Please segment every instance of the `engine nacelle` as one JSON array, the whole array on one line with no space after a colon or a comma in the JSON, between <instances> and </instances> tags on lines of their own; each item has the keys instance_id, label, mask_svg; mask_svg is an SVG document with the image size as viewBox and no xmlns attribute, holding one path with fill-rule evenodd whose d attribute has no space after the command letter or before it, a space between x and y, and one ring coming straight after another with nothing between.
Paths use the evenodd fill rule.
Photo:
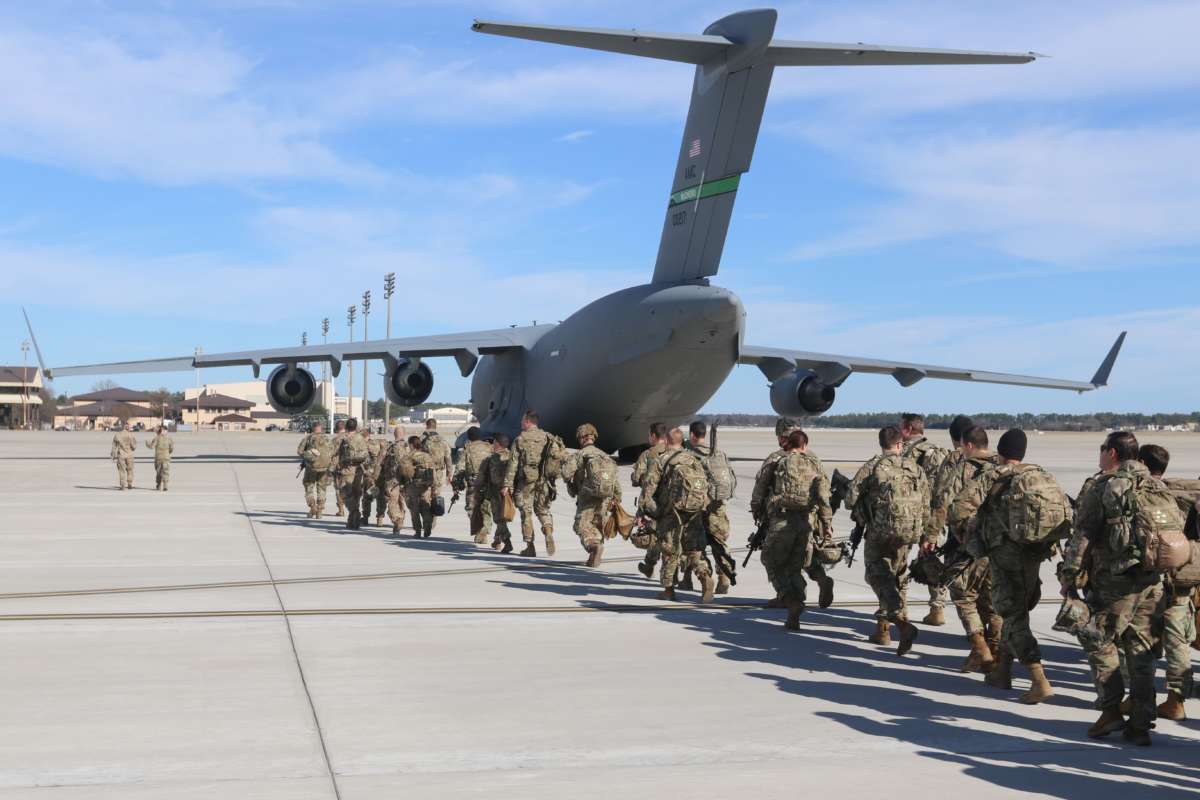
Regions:
<instances>
[{"instance_id":1,"label":"engine nacelle","mask_svg":"<svg viewBox=\"0 0 1200 800\"><path fill-rule=\"evenodd\" d=\"M430 369L424 362L407 359L399 359L397 367L386 375L384 387L386 395L391 402L404 407L411 407L419 405L427 400L431 393L434 385L434 378Z\"/></svg>"},{"instance_id":2,"label":"engine nacelle","mask_svg":"<svg viewBox=\"0 0 1200 800\"><path fill-rule=\"evenodd\" d=\"M311 372L298 366L281 365L273 370L266 381L266 390L268 402L277 412L289 414L300 414L308 410L315 402L317 395L317 384Z\"/></svg>"},{"instance_id":3,"label":"engine nacelle","mask_svg":"<svg viewBox=\"0 0 1200 800\"><path fill-rule=\"evenodd\" d=\"M823 381L814 372L798 369L771 383L770 388L770 398L773 409L781 416L794 416L819 415L829 410L835 401L836 389Z\"/></svg>"}]
</instances>

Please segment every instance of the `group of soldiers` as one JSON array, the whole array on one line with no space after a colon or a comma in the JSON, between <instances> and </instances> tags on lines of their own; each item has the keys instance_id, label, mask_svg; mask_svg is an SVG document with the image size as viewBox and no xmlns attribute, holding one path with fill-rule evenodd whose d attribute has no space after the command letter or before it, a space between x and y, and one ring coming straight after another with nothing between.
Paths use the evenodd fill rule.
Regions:
<instances>
[{"instance_id":1,"label":"group of soldiers","mask_svg":"<svg viewBox=\"0 0 1200 800\"><path fill-rule=\"evenodd\" d=\"M134 463L138 444L137 439L127 423L120 426L113 438L110 455L117 468L119 489L124 490L133 490ZM170 478L170 466L174 448L173 440L168 434L164 426L158 426L154 438L144 443L146 447L154 451L154 460L156 480L156 490L167 492Z\"/></svg>"},{"instance_id":2,"label":"group of soldiers","mask_svg":"<svg viewBox=\"0 0 1200 800\"><path fill-rule=\"evenodd\" d=\"M1189 648L1200 646L1196 631L1200 578L1200 481L1164 478L1170 454L1125 432L1108 434L1100 448L1099 469L1072 500L1048 471L1025 460L1029 440L1020 428L1006 431L992 449L987 431L961 415L949 427L954 450L940 449L925 437L923 416L910 414L878 432L879 451L848 479L835 470L830 478L797 421L780 419L775 430L780 448L762 461L749 501L756 528L751 540L776 595L767 605L787 610L785 629L798 630L812 580L819 589L818 606L832 605L834 582L827 570L853 559L862 545L865 577L878 602L869 642L891 647L901 656L912 650L920 631L908 611L908 586L911 579L929 586L929 612L919 624L942 626L946 602L953 603L967 638L963 673L981 673L986 686L1011 691L1016 661L1030 681L1018 702L1035 705L1054 696L1029 619L1042 595L1041 564L1057 556L1063 603L1054 627L1077 636L1092 670L1101 715L1087 733L1099 738L1120 730L1130 742L1147 746L1155 718L1184 719L1184 701L1194 693ZM575 451L539 427L537 412L529 411L515 441L500 433L485 442L478 428L470 428L456 465L431 420L423 436L405 438L401 427L387 448L355 430L353 419L330 440L317 429L300 444L311 517L321 516L327 482L334 482L350 528L368 520L373 499L381 522L384 505L398 533L408 504L416 536L428 536L441 508L447 479L456 499L465 492L472 539L507 554L514 550L508 525L520 512L524 556L536 556L535 526L540 526L547 554L555 554L552 504L560 477L576 503L574 529L592 567L599 566L606 542L619 534L646 552L637 570L661 585L660 600L675 601L677 591L699 589L702 604L728 592L737 575L729 553L729 506L737 477L702 421L685 430L655 423L631 476L638 493L633 514L625 513L615 460L594 445L599 433L590 423L577 428ZM1157 656L1167 659L1167 699L1156 707L1153 677ZM855 526L849 542L834 541L833 516L845 506Z\"/></svg>"}]
</instances>

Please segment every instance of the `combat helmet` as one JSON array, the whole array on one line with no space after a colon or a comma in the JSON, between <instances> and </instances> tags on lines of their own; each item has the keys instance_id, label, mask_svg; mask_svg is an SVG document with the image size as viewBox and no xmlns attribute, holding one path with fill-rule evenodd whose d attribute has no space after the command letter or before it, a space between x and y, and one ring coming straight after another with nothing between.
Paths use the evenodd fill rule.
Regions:
<instances>
[{"instance_id":1,"label":"combat helmet","mask_svg":"<svg viewBox=\"0 0 1200 800\"><path fill-rule=\"evenodd\" d=\"M800 428L799 423L794 419L786 417L780 417L775 424L775 432L777 437L784 437L790 434L791 432Z\"/></svg>"},{"instance_id":2,"label":"combat helmet","mask_svg":"<svg viewBox=\"0 0 1200 800\"><path fill-rule=\"evenodd\" d=\"M589 436L593 438L598 438L598 432L595 426L590 423L585 423L577 427L575 435L577 441L582 441L582 439Z\"/></svg>"}]
</instances>

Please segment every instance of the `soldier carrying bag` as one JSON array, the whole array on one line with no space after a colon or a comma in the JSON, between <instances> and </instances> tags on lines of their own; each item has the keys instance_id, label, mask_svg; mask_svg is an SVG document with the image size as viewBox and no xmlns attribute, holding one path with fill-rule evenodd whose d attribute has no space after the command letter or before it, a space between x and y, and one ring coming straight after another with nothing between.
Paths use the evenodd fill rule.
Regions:
<instances>
[{"instance_id":1,"label":"soldier carrying bag","mask_svg":"<svg viewBox=\"0 0 1200 800\"><path fill-rule=\"evenodd\" d=\"M1161 573L1170 572L1186 565L1193 553L1184 531L1185 520L1173 495L1162 481L1146 477L1136 477L1122 499L1122 516L1109 521L1110 548L1117 554L1135 549L1140 552L1140 564L1143 569Z\"/></svg>"},{"instance_id":2,"label":"soldier carrying bag","mask_svg":"<svg viewBox=\"0 0 1200 800\"><path fill-rule=\"evenodd\" d=\"M708 480L702 460L698 457L685 458L681 461L676 461L683 451L676 451L664 465L667 500L671 508L682 515L693 515L704 511L709 505L709 495Z\"/></svg>"},{"instance_id":3,"label":"soldier carrying bag","mask_svg":"<svg viewBox=\"0 0 1200 800\"><path fill-rule=\"evenodd\" d=\"M869 477L870 485L865 493L868 503L868 537L885 541L891 546L904 546L916 543L922 537L927 506L927 480L921 467L912 459L882 458L874 467Z\"/></svg>"},{"instance_id":4,"label":"soldier carrying bag","mask_svg":"<svg viewBox=\"0 0 1200 800\"><path fill-rule=\"evenodd\" d=\"M579 485L579 494L586 498L597 499L604 499L615 495L617 484L617 466L614 460L606 454L598 453L587 457L583 459L581 479Z\"/></svg>"},{"instance_id":5,"label":"soldier carrying bag","mask_svg":"<svg viewBox=\"0 0 1200 800\"><path fill-rule=\"evenodd\" d=\"M1072 516L1070 501L1052 476L1042 468L1034 465L1020 465L1011 474L1001 477L993 486L986 501L988 512L985 520L989 523L997 522L1009 541L1032 547L1043 547L1070 536ZM994 541L989 541L989 546L995 546Z\"/></svg>"}]
</instances>

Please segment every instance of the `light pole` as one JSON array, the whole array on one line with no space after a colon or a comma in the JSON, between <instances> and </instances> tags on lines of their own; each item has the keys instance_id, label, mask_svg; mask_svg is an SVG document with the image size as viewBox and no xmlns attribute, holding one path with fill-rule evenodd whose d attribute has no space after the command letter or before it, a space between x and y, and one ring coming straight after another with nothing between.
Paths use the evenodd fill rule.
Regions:
<instances>
[{"instance_id":1,"label":"light pole","mask_svg":"<svg viewBox=\"0 0 1200 800\"><path fill-rule=\"evenodd\" d=\"M386 302L386 338L390 339L391 335L391 325L392 297L394 293L395 285L395 272L390 272L385 275L384 284L384 294ZM390 401L385 389L384 398L385 402L384 409L384 426L386 432L390 422ZM385 380L390 379L385 376Z\"/></svg>"},{"instance_id":2,"label":"light pole","mask_svg":"<svg viewBox=\"0 0 1200 800\"><path fill-rule=\"evenodd\" d=\"M21 348L23 355L22 378L22 429L28 429L28 397L27 374L27 358L30 345L28 340L21 341Z\"/></svg>"},{"instance_id":3,"label":"light pole","mask_svg":"<svg viewBox=\"0 0 1200 800\"><path fill-rule=\"evenodd\" d=\"M352 412L353 388L353 360L348 360L347 365L348 369L347 416L350 416ZM357 307L352 305L347 308L347 318L349 334L349 340L352 344L353 340L354 324L357 318Z\"/></svg>"},{"instance_id":4,"label":"light pole","mask_svg":"<svg viewBox=\"0 0 1200 800\"><path fill-rule=\"evenodd\" d=\"M336 391L335 386L332 381L329 382L330 390L329 407L327 411L329 418L328 432L332 435L334 424L334 406L336 402ZM322 329L323 343L327 343L327 339L330 327L330 322L328 318L323 318L322 323ZM329 365L328 361L322 361L322 386L328 379L328 373Z\"/></svg>"},{"instance_id":5,"label":"light pole","mask_svg":"<svg viewBox=\"0 0 1200 800\"><path fill-rule=\"evenodd\" d=\"M194 351L195 357L195 379L197 392L196 396L195 423L195 432L199 432L201 427L200 422L200 376L198 360L203 351L201 346L197 346Z\"/></svg>"},{"instance_id":6,"label":"light pole","mask_svg":"<svg viewBox=\"0 0 1200 800\"><path fill-rule=\"evenodd\" d=\"M368 389L369 385L367 361L363 359L363 384L362 409L362 425L369 427L368 400ZM364 342L368 341L368 321L371 302L371 293L369 289L363 292L362 300L362 304L364 328Z\"/></svg>"}]
</instances>

